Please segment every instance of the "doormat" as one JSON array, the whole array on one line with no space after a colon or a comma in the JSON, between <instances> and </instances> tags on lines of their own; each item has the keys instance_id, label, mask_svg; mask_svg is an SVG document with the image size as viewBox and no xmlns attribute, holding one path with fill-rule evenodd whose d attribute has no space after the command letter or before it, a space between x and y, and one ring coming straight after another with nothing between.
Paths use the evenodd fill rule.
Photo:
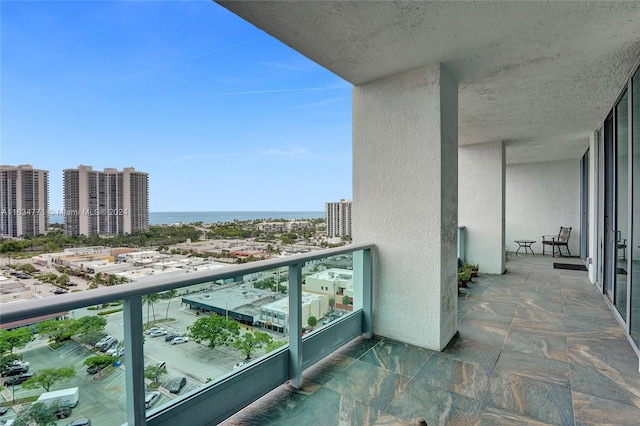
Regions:
<instances>
[{"instance_id":1,"label":"doormat","mask_svg":"<svg viewBox=\"0 0 640 426\"><path fill-rule=\"evenodd\" d=\"M578 271L588 271L588 270L584 265L578 264L557 263L553 263L554 269L556 269L577 270Z\"/></svg>"}]
</instances>

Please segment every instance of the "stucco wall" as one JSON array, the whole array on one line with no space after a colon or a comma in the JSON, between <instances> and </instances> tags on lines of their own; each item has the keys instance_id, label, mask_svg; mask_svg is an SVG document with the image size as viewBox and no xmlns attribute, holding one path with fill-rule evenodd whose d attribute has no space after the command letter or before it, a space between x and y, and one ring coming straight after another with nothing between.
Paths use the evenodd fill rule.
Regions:
<instances>
[{"instance_id":1,"label":"stucco wall","mask_svg":"<svg viewBox=\"0 0 640 426\"><path fill-rule=\"evenodd\" d=\"M569 243L569 249L574 257L580 255L580 164L579 160L507 165L506 172L506 245L510 251L514 251L519 247L513 240L522 239L528 239L537 241L531 246L536 254L542 253L541 236L557 234L560 226L573 227Z\"/></svg>"},{"instance_id":2,"label":"stucco wall","mask_svg":"<svg viewBox=\"0 0 640 426\"><path fill-rule=\"evenodd\" d=\"M469 145L459 147L459 200L458 213L460 226L465 226L465 261L479 264L482 272L493 274L502 274L504 270L504 184L504 151L502 141Z\"/></svg>"}]
</instances>

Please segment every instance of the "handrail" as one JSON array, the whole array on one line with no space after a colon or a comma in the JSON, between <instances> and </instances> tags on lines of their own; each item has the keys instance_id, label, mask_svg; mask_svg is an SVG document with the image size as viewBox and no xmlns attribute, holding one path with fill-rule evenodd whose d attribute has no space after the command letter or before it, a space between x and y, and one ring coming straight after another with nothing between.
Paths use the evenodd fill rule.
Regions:
<instances>
[{"instance_id":1,"label":"handrail","mask_svg":"<svg viewBox=\"0 0 640 426\"><path fill-rule=\"evenodd\" d=\"M127 298L161 292L181 287L243 275L284 266L289 266L303 262L349 253L360 250L373 248L374 244L351 244L341 247L315 251L311 253L307 253L230 266L214 270L198 271L186 273L182 276L160 277L145 278L145 282L137 282L103 288L71 293L38 299L2 304L0 311L0 323L6 323L71 310L88 306L106 303Z\"/></svg>"}]
</instances>

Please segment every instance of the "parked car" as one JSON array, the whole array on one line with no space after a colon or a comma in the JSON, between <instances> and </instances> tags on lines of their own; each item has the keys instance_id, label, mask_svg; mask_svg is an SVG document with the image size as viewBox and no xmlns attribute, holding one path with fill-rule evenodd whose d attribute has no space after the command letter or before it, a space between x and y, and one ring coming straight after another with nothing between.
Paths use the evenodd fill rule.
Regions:
<instances>
[{"instance_id":1,"label":"parked car","mask_svg":"<svg viewBox=\"0 0 640 426\"><path fill-rule=\"evenodd\" d=\"M112 347L106 351L106 354L109 355L119 358L124 355L124 346L123 344L119 344Z\"/></svg>"},{"instance_id":2,"label":"parked car","mask_svg":"<svg viewBox=\"0 0 640 426\"><path fill-rule=\"evenodd\" d=\"M112 337L112 338L108 340L100 347L100 351L103 352L105 352L111 348L117 345L119 341L118 339Z\"/></svg>"},{"instance_id":3,"label":"parked car","mask_svg":"<svg viewBox=\"0 0 640 426\"><path fill-rule=\"evenodd\" d=\"M154 364L154 366L159 368L166 369L166 362L164 361L158 361L158 362Z\"/></svg>"},{"instance_id":4,"label":"parked car","mask_svg":"<svg viewBox=\"0 0 640 426\"><path fill-rule=\"evenodd\" d=\"M165 382L164 387L172 393L176 394L180 392L180 391L186 384L186 377L175 377Z\"/></svg>"},{"instance_id":5,"label":"parked car","mask_svg":"<svg viewBox=\"0 0 640 426\"><path fill-rule=\"evenodd\" d=\"M152 391L154 392L147 393L145 396L145 407L148 409L152 407L157 401L160 397L161 393L157 391Z\"/></svg>"},{"instance_id":6,"label":"parked car","mask_svg":"<svg viewBox=\"0 0 640 426\"><path fill-rule=\"evenodd\" d=\"M110 339L112 339L112 336L108 335L104 335L98 342L96 342L94 346L97 348L101 348L104 343L105 343Z\"/></svg>"},{"instance_id":7,"label":"parked car","mask_svg":"<svg viewBox=\"0 0 640 426\"><path fill-rule=\"evenodd\" d=\"M167 334L167 331L163 329L164 330L157 330L153 331L150 333L147 334L152 338L162 336Z\"/></svg>"},{"instance_id":8,"label":"parked car","mask_svg":"<svg viewBox=\"0 0 640 426\"><path fill-rule=\"evenodd\" d=\"M3 415L7 413L8 411L8 407L0 407L0 415Z\"/></svg>"},{"instance_id":9,"label":"parked car","mask_svg":"<svg viewBox=\"0 0 640 426\"><path fill-rule=\"evenodd\" d=\"M174 339L178 337L183 337L183 335L179 334L168 334L165 336L165 340L166 342L170 342Z\"/></svg>"},{"instance_id":10,"label":"parked car","mask_svg":"<svg viewBox=\"0 0 640 426\"><path fill-rule=\"evenodd\" d=\"M66 404L60 406L54 413L57 419L61 419L66 418L70 416L72 412L72 409L70 405Z\"/></svg>"},{"instance_id":11,"label":"parked car","mask_svg":"<svg viewBox=\"0 0 640 426\"><path fill-rule=\"evenodd\" d=\"M57 288L52 292L55 294L63 294L67 293L67 290L65 290L61 288Z\"/></svg>"},{"instance_id":12,"label":"parked car","mask_svg":"<svg viewBox=\"0 0 640 426\"><path fill-rule=\"evenodd\" d=\"M11 366L3 371L2 370L1 376L3 377L12 376L16 376L25 373L27 373L29 369L29 366L26 366L18 365L16 366Z\"/></svg>"},{"instance_id":13,"label":"parked car","mask_svg":"<svg viewBox=\"0 0 640 426\"><path fill-rule=\"evenodd\" d=\"M30 363L29 361L15 360L14 360L12 364L14 366L20 366L27 367L27 369L30 365Z\"/></svg>"},{"instance_id":14,"label":"parked car","mask_svg":"<svg viewBox=\"0 0 640 426\"><path fill-rule=\"evenodd\" d=\"M78 419L71 422L66 425L67 426L91 426L91 420L87 418L82 418L84 419Z\"/></svg>"},{"instance_id":15,"label":"parked car","mask_svg":"<svg viewBox=\"0 0 640 426\"><path fill-rule=\"evenodd\" d=\"M248 363L246 360L244 361L239 362L234 365L233 370L235 370L239 369L243 366L247 364Z\"/></svg>"},{"instance_id":16,"label":"parked car","mask_svg":"<svg viewBox=\"0 0 640 426\"><path fill-rule=\"evenodd\" d=\"M173 339L171 342L172 345L189 342L187 341L189 340L187 337L181 336Z\"/></svg>"},{"instance_id":17,"label":"parked car","mask_svg":"<svg viewBox=\"0 0 640 426\"><path fill-rule=\"evenodd\" d=\"M19 375L11 377L4 381L4 386L9 386L22 384L24 382L33 377L33 373L24 373Z\"/></svg>"},{"instance_id":18,"label":"parked car","mask_svg":"<svg viewBox=\"0 0 640 426\"><path fill-rule=\"evenodd\" d=\"M88 367L86 370L87 373L91 374L95 374L99 372L107 366L109 364L96 364L98 365L93 365Z\"/></svg>"},{"instance_id":19,"label":"parked car","mask_svg":"<svg viewBox=\"0 0 640 426\"><path fill-rule=\"evenodd\" d=\"M162 331L166 330L162 327L154 326L145 331L146 334L148 335L156 331Z\"/></svg>"}]
</instances>

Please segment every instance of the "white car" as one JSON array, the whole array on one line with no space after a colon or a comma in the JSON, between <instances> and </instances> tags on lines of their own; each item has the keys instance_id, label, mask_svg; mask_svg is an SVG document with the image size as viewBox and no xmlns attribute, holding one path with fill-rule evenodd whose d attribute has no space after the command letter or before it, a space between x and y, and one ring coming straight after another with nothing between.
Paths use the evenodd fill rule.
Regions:
<instances>
[{"instance_id":1,"label":"white car","mask_svg":"<svg viewBox=\"0 0 640 426\"><path fill-rule=\"evenodd\" d=\"M236 363L233 368L233 370L235 370L239 369L248 363L248 361L243 361Z\"/></svg>"},{"instance_id":2,"label":"white car","mask_svg":"<svg viewBox=\"0 0 640 426\"><path fill-rule=\"evenodd\" d=\"M165 335L166 334L166 330L162 327L152 327L147 330L144 332L148 335L152 335L151 334L157 331L165 331Z\"/></svg>"},{"instance_id":3,"label":"white car","mask_svg":"<svg viewBox=\"0 0 640 426\"><path fill-rule=\"evenodd\" d=\"M148 409L152 407L157 401L160 397L161 393L157 391L152 391L154 392L147 393L145 396L145 407Z\"/></svg>"},{"instance_id":4,"label":"white car","mask_svg":"<svg viewBox=\"0 0 640 426\"><path fill-rule=\"evenodd\" d=\"M30 366L30 362L28 361L14 360L12 364L13 366L17 366L28 367Z\"/></svg>"},{"instance_id":5,"label":"white car","mask_svg":"<svg viewBox=\"0 0 640 426\"><path fill-rule=\"evenodd\" d=\"M188 342L188 338L183 336L178 337L174 338L171 342L172 345L183 343L184 343Z\"/></svg>"},{"instance_id":6,"label":"white car","mask_svg":"<svg viewBox=\"0 0 640 426\"><path fill-rule=\"evenodd\" d=\"M115 356L115 357L119 358L124 355L124 346L122 346L118 345L107 350L106 353L108 355Z\"/></svg>"},{"instance_id":7,"label":"white car","mask_svg":"<svg viewBox=\"0 0 640 426\"><path fill-rule=\"evenodd\" d=\"M157 330L153 331L150 333L147 334L152 338L162 336L167 334L167 331L163 329L161 330Z\"/></svg>"},{"instance_id":8,"label":"white car","mask_svg":"<svg viewBox=\"0 0 640 426\"><path fill-rule=\"evenodd\" d=\"M105 336L97 342L95 343L95 347L98 348L103 347L101 346L113 337L109 335L107 335Z\"/></svg>"}]
</instances>

